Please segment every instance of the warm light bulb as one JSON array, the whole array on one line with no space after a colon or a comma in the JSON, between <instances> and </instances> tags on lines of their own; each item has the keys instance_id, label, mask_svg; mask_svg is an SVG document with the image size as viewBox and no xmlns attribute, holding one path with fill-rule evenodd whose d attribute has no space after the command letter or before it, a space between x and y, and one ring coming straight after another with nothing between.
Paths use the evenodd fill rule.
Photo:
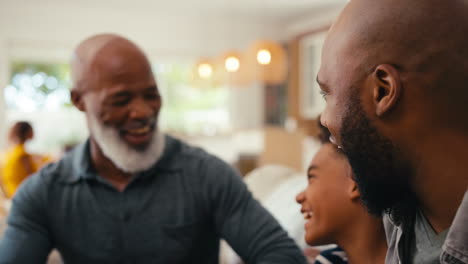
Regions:
<instances>
[{"instance_id":1,"label":"warm light bulb","mask_svg":"<svg viewBox=\"0 0 468 264\"><path fill-rule=\"evenodd\" d=\"M237 72L240 66L240 63L238 58L234 56L229 56L231 57L226 58L225 63L225 67L228 72Z\"/></svg>"},{"instance_id":2,"label":"warm light bulb","mask_svg":"<svg viewBox=\"0 0 468 264\"><path fill-rule=\"evenodd\" d=\"M203 63L198 66L198 73L200 77L206 79L211 77L213 70L211 65L206 63Z\"/></svg>"},{"instance_id":3,"label":"warm light bulb","mask_svg":"<svg viewBox=\"0 0 468 264\"><path fill-rule=\"evenodd\" d=\"M257 52L257 59L258 63L264 65L268 65L271 61L271 55L270 51L269 51L265 49L262 49Z\"/></svg>"}]
</instances>

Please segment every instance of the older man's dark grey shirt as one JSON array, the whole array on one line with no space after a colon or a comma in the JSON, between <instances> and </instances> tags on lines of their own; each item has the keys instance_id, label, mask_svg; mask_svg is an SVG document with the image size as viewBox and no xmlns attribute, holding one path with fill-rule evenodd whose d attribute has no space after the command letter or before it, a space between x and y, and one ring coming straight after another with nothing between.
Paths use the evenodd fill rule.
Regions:
<instances>
[{"instance_id":1,"label":"older man's dark grey shirt","mask_svg":"<svg viewBox=\"0 0 468 264\"><path fill-rule=\"evenodd\" d=\"M25 182L14 197L7 230L0 243L0 263L44 263L51 249L58 248L66 264L119 263L200 263L209 264L218 262L219 239L224 238L247 263L305 263L305 259L295 244L272 216L253 198L237 173L225 163L201 150L187 145L167 136L165 150L161 159L147 172L136 175L124 191L120 192L93 171L90 161L88 143L79 146L60 161L45 168Z\"/></svg>"}]
</instances>

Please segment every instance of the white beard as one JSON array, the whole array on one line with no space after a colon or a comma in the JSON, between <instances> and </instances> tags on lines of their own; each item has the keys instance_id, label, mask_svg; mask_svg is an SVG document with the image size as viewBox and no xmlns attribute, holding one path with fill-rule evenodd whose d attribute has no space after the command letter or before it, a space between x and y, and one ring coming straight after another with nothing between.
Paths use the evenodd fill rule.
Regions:
<instances>
[{"instance_id":1,"label":"white beard","mask_svg":"<svg viewBox=\"0 0 468 264\"><path fill-rule=\"evenodd\" d=\"M165 141L164 134L159 132L158 128L155 128L154 133L148 147L142 151L137 151L126 144L121 138L117 130L111 127L105 126L98 121L96 117L89 115L88 118L88 126L92 136L99 147L105 156L114 163L115 166L127 173L135 173L147 170L153 166L161 157L164 149Z\"/></svg>"}]
</instances>

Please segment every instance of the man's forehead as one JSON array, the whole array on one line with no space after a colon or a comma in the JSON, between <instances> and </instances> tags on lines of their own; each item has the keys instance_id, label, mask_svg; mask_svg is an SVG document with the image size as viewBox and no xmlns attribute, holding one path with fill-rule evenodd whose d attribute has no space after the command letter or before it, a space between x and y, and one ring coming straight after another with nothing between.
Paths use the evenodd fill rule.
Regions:
<instances>
[{"instance_id":1,"label":"man's forehead","mask_svg":"<svg viewBox=\"0 0 468 264\"><path fill-rule=\"evenodd\" d=\"M133 73L133 72L116 73L107 71L100 74L95 75L96 81L95 89L102 90L106 90L106 94L118 93L125 90L135 92L139 92L148 89L157 89L157 85L154 77L151 72L145 73L141 71Z\"/></svg>"},{"instance_id":2,"label":"man's forehead","mask_svg":"<svg viewBox=\"0 0 468 264\"><path fill-rule=\"evenodd\" d=\"M82 61L91 61L95 58L98 53L111 43L115 42L120 37L113 35L109 35L101 35L92 37L86 40L79 44L75 51L74 56L75 57Z\"/></svg>"},{"instance_id":3,"label":"man's forehead","mask_svg":"<svg viewBox=\"0 0 468 264\"><path fill-rule=\"evenodd\" d=\"M117 38L117 36L109 34L101 34L103 35L94 36L87 39L80 43L75 50L72 56L71 62L72 70L72 78L74 82L80 81L89 66L95 59L97 55L105 47L111 42Z\"/></svg>"},{"instance_id":4,"label":"man's forehead","mask_svg":"<svg viewBox=\"0 0 468 264\"><path fill-rule=\"evenodd\" d=\"M82 42L76 49L72 59L72 78L75 84L77 84L84 80L99 80L110 77L111 75L125 73L143 71L152 71L146 57L143 53L135 44L128 40L117 35L109 34L101 34L90 38Z\"/></svg>"},{"instance_id":5,"label":"man's forehead","mask_svg":"<svg viewBox=\"0 0 468 264\"><path fill-rule=\"evenodd\" d=\"M350 57L357 52L362 51L364 42L370 38L371 30L370 25L374 24L368 21L373 18L373 15L367 14L366 11L371 1L369 0L353 0L348 3L332 25L327 35L324 45L324 49L327 56Z\"/></svg>"},{"instance_id":6,"label":"man's forehead","mask_svg":"<svg viewBox=\"0 0 468 264\"><path fill-rule=\"evenodd\" d=\"M103 89L105 94L111 95L114 94L118 94L123 92L134 93L138 93L142 92L153 91L153 90L157 92L158 90L156 83L154 80L149 79L147 80L142 80L138 82L129 83L119 82L107 83L107 85L103 86L106 89Z\"/></svg>"},{"instance_id":7,"label":"man's forehead","mask_svg":"<svg viewBox=\"0 0 468 264\"><path fill-rule=\"evenodd\" d=\"M108 49L104 50L97 55L93 62L88 66L87 77L93 77L97 80L115 83L130 82L130 83L143 81L144 82L153 81L153 75L151 66L145 55L140 50L129 47L111 47Z\"/></svg>"},{"instance_id":8,"label":"man's forehead","mask_svg":"<svg viewBox=\"0 0 468 264\"><path fill-rule=\"evenodd\" d=\"M347 44L348 44L344 38L344 34L340 34L337 32L330 31L324 43L322 51L322 55L321 66L318 75L318 79L323 82L327 82L330 74L335 74L339 71L341 67L350 62L351 58L348 54L347 49Z\"/></svg>"},{"instance_id":9,"label":"man's forehead","mask_svg":"<svg viewBox=\"0 0 468 264\"><path fill-rule=\"evenodd\" d=\"M96 58L96 59L91 65L91 70L89 74L104 74L108 76L113 76L114 78L118 78L122 77L127 78L133 75L150 74L151 72L151 67L148 61L143 56L139 56L121 53L114 53L109 55L103 54Z\"/></svg>"},{"instance_id":10,"label":"man's forehead","mask_svg":"<svg viewBox=\"0 0 468 264\"><path fill-rule=\"evenodd\" d=\"M107 65L111 67L117 68L127 64L147 64L147 60L146 57L140 49L132 43L126 40L122 40L116 39L117 40L110 41L104 46L100 48L91 59L92 64Z\"/></svg>"}]
</instances>

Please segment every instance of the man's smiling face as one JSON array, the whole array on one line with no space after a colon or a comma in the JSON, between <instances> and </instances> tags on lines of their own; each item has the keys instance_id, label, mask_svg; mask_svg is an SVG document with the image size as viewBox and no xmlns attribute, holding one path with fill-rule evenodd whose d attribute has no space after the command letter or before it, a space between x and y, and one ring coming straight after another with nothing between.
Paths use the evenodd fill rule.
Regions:
<instances>
[{"instance_id":1,"label":"man's smiling face","mask_svg":"<svg viewBox=\"0 0 468 264\"><path fill-rule=\"evenodd\" d=\"M330 141L339 147L347 157L353 170L355 179L361 193L361 199L372 214L379 215L387 211L401 211L401 206L404 202L412 199L409 181L412 175L412 170L410 164L397 146L377 128L376 124L374 84L373 66L366 56L361 56L358 50L359 44L354 37L352 30L347 29L349 22L345 16L340 18L333 26L326 39L322 53L322 62L317 79L327 105L321 116L321 123L328 128L331 134Z\"/></svg>"}]
</instances>

